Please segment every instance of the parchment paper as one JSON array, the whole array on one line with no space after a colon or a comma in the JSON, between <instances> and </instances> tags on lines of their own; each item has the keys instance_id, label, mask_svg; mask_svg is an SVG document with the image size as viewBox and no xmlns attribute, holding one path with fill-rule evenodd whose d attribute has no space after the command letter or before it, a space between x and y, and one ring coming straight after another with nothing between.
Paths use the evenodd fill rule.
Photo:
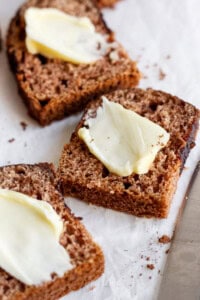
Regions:
<instances>
[{"instance_id":1,"label":"parchment paper","mask_svg":"<svg viewBox=\"0 0 200 300\"><path fill-rule=\"evenodd\" d=\"M200 157L200 138L198 134L197 145L192 151L179 182L177 191L172 204L169 217L164 220L138 218L106 209L88 205L80 201L67 198L66 202L75 214L83 217L83 222L96 241L102 246L106 261L105 273L101 278L82 289L63 298L67 300L131 300L156 299L159 286L167 256L166 252L171 244L159 244L157 239L164 234L171 237L174 229L174 224L190 178L196 163ZM116 33L117 38L127 49L133 59L138 60L140 69L144 77L139 87L151 87L175 94L200 108L200 49L199 18L200 4L199 0L123 0L116 5L115 9L104 9L104 15L108 24ZM0 165L19 163L33 163L41 161L53 162L57 165L63 145L68 141L72 132L80 118L81 114L73 116L44 128L40 127L35 121L28 116L26 109L17 93L16 85L8 67L5 49L0 54ZM9 21L22 1L18 0L0 0L0 23L4 40ZM25 131L19 123L25 121L28 126ZM152 264L155 269L149 270L146 264Z\"/></svg>"}]
</instances>

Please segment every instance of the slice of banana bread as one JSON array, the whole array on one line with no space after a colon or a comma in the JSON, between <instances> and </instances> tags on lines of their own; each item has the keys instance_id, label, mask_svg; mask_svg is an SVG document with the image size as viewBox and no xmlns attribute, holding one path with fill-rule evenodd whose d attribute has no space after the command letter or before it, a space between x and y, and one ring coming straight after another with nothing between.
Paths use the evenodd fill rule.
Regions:
<instances>
[{"instance_id":1,"label":"slice of banana bread","mask_svg":"<svg viewBox=\"0 0 200 300\"><path fill-rule=\"evenodd\" d=\"M7 52L10 64L18 85L19 92L27 105L30 113L42 125L46 125L57 119L60 119L67 115L80 111L90 99L97 95L113 90L119 87L123 88L137 85L140 79L140 75L135 62L131 61L123 47L117 43L115 49L110 49L110 52L102 58L91 64L83 64L77 65L56 59L49 59L40 55L33 55L28 52L25 45L25 25L24 16L25 10L29 7L35 7L44 8L51 7L59 9L71 15L88 17L93 23L97 31L108 36L108 40L112 43L114 40L114 34L107 27L98 8L97 8L92 0L29 0L20 8L16 15L12 20L10 24L7 36Z\"/></svg>"},{"instance_id":2,"label":"slice of banana bread","mask_svg":"<svg viewBox=\"0 0 200 300\"><path fill-rule=\"evenodd\" d=\"M69 209L64 204L64 200L57 187L54 170L52 164L42 163L44 164L30 165L19 165L0 167L0 188L10 189L16 191L26 194L35 198L41 199L49 202L52 206L62 218L64 223L64 231L60 239L60 243L66 248L70 256L73 269L65 273L63 277L61 278L54 274L51 281L38 286L28 286L22 283L10 275L0 268L0 298L10 300L23 299L30 300L55 300L71 291L79 289L89 282L99 277L102 273L104 269L104 259L101 249L94 243L82 224L79 221L76 217L71 214Z\"/></svg>"},{"instance_id":3,"label":"slice of banana bread","mask_svg":"<svg viewBox=\"0 0 200 300\"><path fill-rule=\"evenodd\" d=\"M175 191L177 182L180 174L190 150L194 145L195 137L199 123L199 110L192 105L183 101L176 97L160 91L155 91L151 89L144 90L134 89L119 90L106 95L108 99L119 103L125 107L134 111L156 123L163 127L166 131L170 133L170 140L167 146L158 153L154 162L148 173L141 175L133 174L127 177L120 177L109 172L98 159L91 154L85 144L77 137L77 131L83 124L89 112L90 116L94 114L101 103L101 99L89 103L82 119L75 132L72 136L69 144L65 145L60 161L58 172L64 194L76 197L87 202L139 216L155 217L162 218L167 217L172 197Z\"/></svg>"}]
</instances>

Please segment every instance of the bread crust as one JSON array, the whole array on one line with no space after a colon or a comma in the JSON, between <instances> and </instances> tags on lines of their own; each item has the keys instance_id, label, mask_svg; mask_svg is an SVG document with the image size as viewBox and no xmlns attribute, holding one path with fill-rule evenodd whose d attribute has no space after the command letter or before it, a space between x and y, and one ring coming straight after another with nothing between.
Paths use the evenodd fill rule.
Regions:
<instances>
[{"instance_id":1,"label":"bread crust","mask_svg":"<svg viewBox=\"0 0 200 300\"><path fill-rule=\"evenodd\" d=\"M170 134L170 140L167 146L159 152L151 168L147 174L141 175L133 174L126 177L121 177L113 174L108 171L99 160L90 153L84 142L79 139L77 133L78 129L83 126L85 120L88 116L88 113L95 116L96 110L102 102L99 98L88 105L86 109L83 117L72 136L70 143L65 145L64 149L61 156L58 172L64 194L73 196L87 202L135 215L140 216L163 218L167 217L173 195L176 189L177 182L191 148L195 145L195 139L199 124L199 110L190 104L176 97L160 91L155 91L151 89L144 90L133 88L134 89L120 90L105 95L111 100L120 103L126 108L130 109L148 118L166 129Z\"/></svg>"},{"instance_id":2,"label":"bread crust","mask_svg":"<svg viewBox=\"0 0 200 300\"><path fill-rule=\"evenodd\" d=\"M119 55L119 60L115 61L111 60L109 54L106 55L101 59L92 64L87 65L85 64L76 65L56 59L49 59L39 55L33 55L28 52L25 45L25 28L24 13L27 8L31 6L40 7L55 7L72 15L89 17L95 25L97 31L107 35L110 42L114 41L114 33L107 27L100 11L92 0L69 0L65 2L58 0L29 0L20 8L15 16L11 21L7 35L7 53L12 72L14 73L20 94L22 98L27 106L31 116L38 120L40 124L44 126L55 120L58 120L83 109L87 103L97 95L114 90L119 87L124 88L137 85L140 78L140 74L137 68L136 63L131 60L123 47L119 43L116 49Z\"/></svg>"},{"instance_id":3,"label":"bread crust","mask_svg":"<svg viewBox=\"0 0 200 300\"><path fill-rule=\"evenodd\" d=\"M53 274L52 280L39 286L27 286L1 269L0 270L0 298L8 300L41 300L55 300L74 290L79 289L91 281L96 279L104 272L104 258L100 247L93 242L91 237L79 220L71 213L69 208L64 205L64 200L59 190L59 184L56 179L53 164L44 163L35 165L19 165L0 167L0 187L13 190L27 194L36 198L45 200L50 203L53 207L62 217L64 224L64 231L60 239L60 243L66 248L70 256L71 262L75 268L65 273L63 277L59 277Z\"/></svg>"},{"instance_id":4,"label":"bread crust","mask_svg":"<svg viewBox=\"0 0 200 300\"><path fill-rule=\"evenodd\" d=\"M114 5L120 0L97 0L98 6L101 8L108 7L112 7L110 8L114 7Z\"/></svg>"}]
</instances>

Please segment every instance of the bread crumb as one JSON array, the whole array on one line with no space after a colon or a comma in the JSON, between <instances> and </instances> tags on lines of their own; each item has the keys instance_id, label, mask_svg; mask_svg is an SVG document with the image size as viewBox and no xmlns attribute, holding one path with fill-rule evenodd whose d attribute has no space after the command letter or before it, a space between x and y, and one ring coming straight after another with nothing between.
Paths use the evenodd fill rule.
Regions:
<instances>
[{"instance_id":1,"label":"bread crumb","mask_svg":"<svg viewBox=\"0 0 200 300\"><path fill-rule=\"evenodd\" d=\"M167 54L166 59L170 59L171 57L172 56L168 55Z\"/></svg>"},{"instance_id":2,"label":"bread crumb","mask_svg":"<svg viewBox=\"0 0 200 300\"><path fill-rule=\"evenodd\" d=\"M8 140L9 143L13 143L15 140L15 138L12 138Z\"/></svg>"},{"instance_id":3,"label":"bread crumb","mask_svg":"<svg viewBox=\"0 0 200 300\"><path fill-rule=\"evenodd\" d=\"M88 290L91 291L95 289L95 286L91 286Z\"/></svg>"},{"instance_id":4,"label":"bread crumb","mask_svg":"<svg viewBox=\"0 0 200 300\"><path fill-rule=\"evenodd\" d=\"M169 253L170 249L168 249L164 252L167 254Z\"/></svg>"},{"instance_id":5,"label":"bread crumb","mask_svg":"<svg viewBox=\"0 0 200 300\"><path fill-rule=\"evenodd\" d=\"M146 257L146 261L149 261L150 259L150 257Z\"/></svg>"},{"instance_id":6,"label":"bread crumb","mask_svg":"<svg viewBox=\"0 0 200 300\"><path fill-rule=\"evenodd\" d=\"M158 242L164 244L170 243L171 242L171 238L169 236L165 235L164 235L158 239Z\"/></svg>"},{"instance_id":7,"label":"bread crumb","mask_svg":"<svg viewBox=\"0 0 200 300\"><path fill-rule=\"evenodd\" d=\"M28 124L23 121L21 121L20 124L23 130L25 131L28 125Z\"/></svg>"},{"instance_id":8,"label":"bread crumb","mask_svg":"<svg viewBox=\"0 0 200 300\"><path fill-rule=\"evenodd\" d=\"M160 67L159 72L159 80L165 80L163 79L167 76L166 75Z\"/></svg>"},{"instance_id":9,"label":"bread crumb","mask_svg":"<svg viewBox=\"0 0 200 300\"><path fill-rule=\"evenodd\" d=\"M150 277L149 275L149 279L152 279L151 275Z\"/></svg>"},{"instance_id":10,"label":"bread crumb","mask_svg":"<svg viewBox=\"0 0 200 300\"><path fill-rule=\"evenodd\" d=\"M147 264L147 268L151 270L152 270L156 267L152 264Z\"/></svg>"}]
</instances>

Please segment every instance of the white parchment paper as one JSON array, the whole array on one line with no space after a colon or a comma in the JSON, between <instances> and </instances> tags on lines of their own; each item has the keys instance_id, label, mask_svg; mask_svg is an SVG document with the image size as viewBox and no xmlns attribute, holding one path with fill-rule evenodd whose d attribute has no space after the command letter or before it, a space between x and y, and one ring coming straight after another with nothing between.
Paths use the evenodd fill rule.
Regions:
<instances>
[{"instance_id":1,"label":"white parchment paper","mask_svg":"<svg viewBox=\"0 0 200 300\"><path fill-rule=\"evenodd\" d=\"M70 300L131 300L156 299L167 256L166 252L169 248L169 244L158 244L158 238L164 234L172 236L177 215L193 170L200 157L200 136L198 135L196 147L192 151L179 182L177 191L172 204L169 217L164 220L138 218L106 209L88 205L78 200L66 199L67 203L75 214L83 217L83 222L94 238L102 246L106 259L105 273L101 278L82 289L63 298ZM144 77L139 87L151 87L175 94L200 108L200 47L199 20L200 4L199 0L123 0L117 4L115 9L104 9L104 15L108 24L116 33L117 38L127 49L132 58L137 60ZM0 165L19 163L33 163L41 161L53 162L57 165L63 145L67 142L81 115L73 116L44 128L39 127L37 123L27 115L27 111L18 95L13 77L9 70L4 49L0 54ZM9 21L22 1L18 0L0 0L0 23L4 40ZM24 120L28 125L25 131L19 123ZM147 264L154 264L154 270L147 269Z\"/></svg>"}]
</instances>

